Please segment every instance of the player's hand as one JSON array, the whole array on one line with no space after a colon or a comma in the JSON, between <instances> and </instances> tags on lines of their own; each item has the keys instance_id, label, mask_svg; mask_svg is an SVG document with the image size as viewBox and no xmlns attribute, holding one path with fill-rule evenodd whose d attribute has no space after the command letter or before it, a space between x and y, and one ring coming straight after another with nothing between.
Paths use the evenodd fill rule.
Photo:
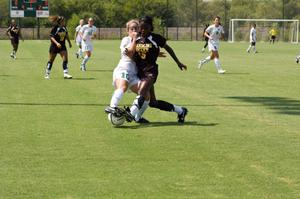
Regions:
<instances>
[{"instance_id":1,"label":"player's hand","mask_svg":"<svg viewBox=\"0 0 300 199\"><path fill-rule=\"evenodd\" d=\"M187 70L187 66L183 64L180 62L179 61L178 66L180 69L180 70L184 70L182 69Z\"/></svg>"},{"instance_id":2,"label":"player's hand","mask_svg":"<svg viewBox=\"0 0 300 199\"><path fill-rule=\"evenodd\" d=\"M61 44L59 43L57 43L57 47L60 48L61 48Z\"/></svg>"},{"instance_id":3,"label":"player's hand","mask_svg":"<svg viewBox=\"0 0 300 199\"><path fill-rule=\"evenodd\" d=\"M159 57L167 57L165 52L159 52L158 58Z\"/></svg>"},{"instance_id":4,"label":"player's hand","mask_svg":"<svg viewBox=\"0 0 300 199\"><path fill-rule=\"evenodd\" d=\"M70 42L69 44L69 48L72 48L72 44Z\"/></svg>"},{"instance_id":5,"label":"player's hand","mask_svg":"<svg viewBox=\"0 0 300 199\"><path fill-rule=\"evenodd\" d=\"M137 39L138 35L138 33L137 32L133 32L132 31L131 36L135 41Z\"/></svg>"}]
</instances>

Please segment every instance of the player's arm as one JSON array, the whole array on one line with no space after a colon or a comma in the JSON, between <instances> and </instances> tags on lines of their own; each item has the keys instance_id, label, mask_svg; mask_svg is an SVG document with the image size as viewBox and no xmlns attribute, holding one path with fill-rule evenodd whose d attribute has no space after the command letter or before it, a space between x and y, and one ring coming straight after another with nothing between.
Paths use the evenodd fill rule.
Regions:
<instances>
[{"instance_id":1,"label":"player's arm","mask_svg":"<svg viewBox=\"0 0 300 199\"><path fill-rule=\"evenodd\" d=\"M136 44L137 46L136 41L138 33L136 32L132 33L131 34L132 38L132 42L130 46L131 47L125 48L125 53L128 57L133 58L134 55L136 51Z\"/></svg>"},{"instance_id":2,"label":"player's arm","mask_svg":"<svg viewBox=\"0 0 300 199\"><path fill-rule=\"evenodd\" d=\"M66 38L69 44L69 47L72 48L72 44L69 37L69 34L67 32L66 37Z\"/></svg>"},{"instance_id":3,"label":"player's arm","mask_svg":"<svg viewBox=\"0 0 300 199\"><path fill-rule=\"evenodd\" d=\"M53 36L50 36L50 40L59 48L61 48L61 44L58 42L56 40Z\"/></svg>"},{"instance_id":4,"label":"player's arm","mask_svg":"<svg viewBox=\"0 0 300 199\"><path fill-rule=\"evenodd\" d=\"M172 48L167 44L165 44L163 48L166 50L177 64L181 71L182 69L187 70L187 66L180 62Z\"/></svg>"},{"instance_id":5,"label":"player's arm","mask_svg":"<svg viewBox=\"0 0 300 199\"><path fill-rule=\"evenodd\" d=\"M75 43L76 41L77 36L79 32L79 31L75 31L74 38Z\"/></svg>"},{"instance_id":6,"label":"player's arm","mask_svg":"<svg viewBox=\"0 0 300 199\"><path fill-rule=\"evenodd\" d=\"M211 40L212 38L209 34L209 33L205 31L204 34L204 36Z\"/></svg>"},{"instance_id":7,"label":"player's arm","mask_svg":"<svg viewBox=\"0 0 300 199\"><path fill-rule=\"evenodd\" d=\"M11 40L12 38L12 37L10 33L11 27L9 27L6 32L6 34Z\"/></svg>"}]
</instances>

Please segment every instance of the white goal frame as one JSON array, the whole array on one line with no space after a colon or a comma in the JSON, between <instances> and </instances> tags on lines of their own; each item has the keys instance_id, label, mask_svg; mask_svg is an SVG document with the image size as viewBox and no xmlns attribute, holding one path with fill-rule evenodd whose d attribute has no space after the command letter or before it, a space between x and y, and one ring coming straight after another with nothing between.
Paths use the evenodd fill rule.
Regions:
<instances>
[{"instance_id":1,"label":"white goal frame","mask_svg":"<svg viewBox=\"0 0 300 199\"><path fill-rule=\"evenodd\" d=\"M294 42L292 37L291 39L291 43L297 44L298 43L299 33L299 20L291 19L230 19L229 26L229 35L228 42L232 42L231 43L235 42L234 31L234 26L235 22L292 22L296 23L296 39Z\"/></svg>"}]
</instances>

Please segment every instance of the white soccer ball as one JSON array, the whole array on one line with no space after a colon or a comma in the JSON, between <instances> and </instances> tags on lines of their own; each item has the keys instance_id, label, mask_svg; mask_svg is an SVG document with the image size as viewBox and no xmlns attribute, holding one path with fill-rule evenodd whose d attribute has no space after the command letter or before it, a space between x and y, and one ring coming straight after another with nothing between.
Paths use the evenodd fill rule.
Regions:
<instances>
[{"instance_id":1,"label":"white soccer ball","mask_svg":"<svg viewBox=\"0 0 300 199\"><path fill-rule=\"evenodd\" d=\"M125 118L122 114L122 116L118 116L114 114L110 113L108 115L108 120L115 126L122 126L120 125L124 124L125 120Z\"/></svg>"}]
</instances>

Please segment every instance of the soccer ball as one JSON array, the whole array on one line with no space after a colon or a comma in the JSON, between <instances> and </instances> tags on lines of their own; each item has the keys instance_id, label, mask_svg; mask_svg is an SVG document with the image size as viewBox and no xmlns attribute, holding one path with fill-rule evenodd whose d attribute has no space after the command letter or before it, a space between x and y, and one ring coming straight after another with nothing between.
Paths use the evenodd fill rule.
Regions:
<instances>
[{"instance_id":1,"label":"soccer ball","mask_svg":"<svg viewBox=\"0 0 300 199\"><path fill-rule=\"evenodd\" d=\"M123 115L119 116L115 114L109 113L108 116L108 120L115 126L122 126L120 125L124 124L125 121L125 117Z\"/></svg>"}]
</instances>

